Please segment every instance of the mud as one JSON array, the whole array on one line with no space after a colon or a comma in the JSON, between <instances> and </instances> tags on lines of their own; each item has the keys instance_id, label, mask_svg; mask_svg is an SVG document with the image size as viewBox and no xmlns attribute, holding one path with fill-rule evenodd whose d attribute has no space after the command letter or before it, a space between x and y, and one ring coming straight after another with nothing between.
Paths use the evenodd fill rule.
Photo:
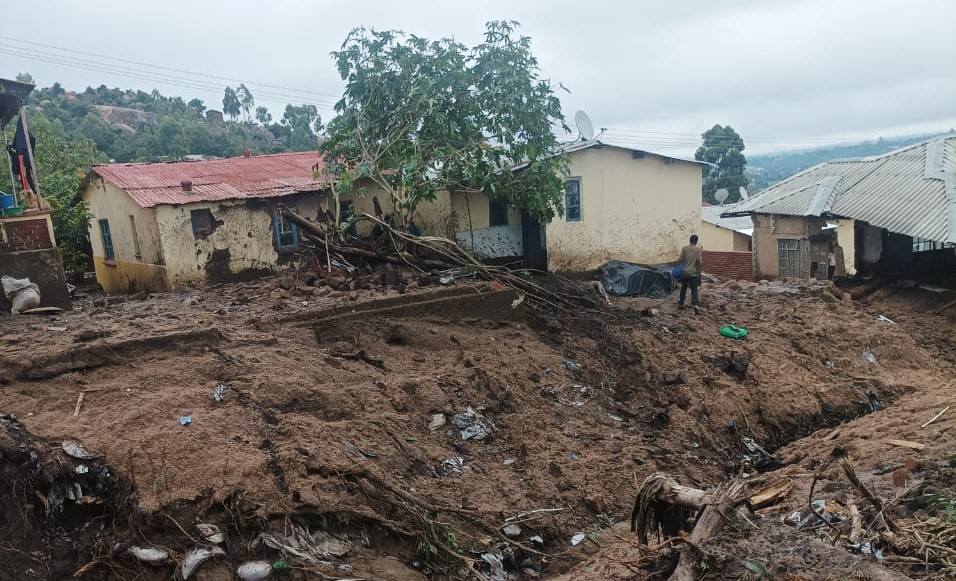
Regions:
<instances>
[{"instance_id":1,"label":"mud","mask_svg":"<svg viewBox=\"0 0 956 581\"><path fill-rule=\"evenodd\" d=\"M627 519L637 484L652 471L664 471L706 488L733 474L773 469L796 478L827 458L835 442L820 439L846 420L839 443L857 457L877 460L867 438L891 427L898 438L938 436L927 457L953 445L950 417L925 432L909 433L913 421L953 396L945 325L925 333L925 317L902 295L870 296L871 305L842 301L842 291L826 285L705 285L705 313L678 312L671 300L617 299L608 311L550 314L510 307L514 296L488 285L336 291L293 280L274 279L94 307L52 319L0 318L4 350L0 360L0 412L15 414L33 449L55 458L58 441L72 437L82 442L118 480L94 514L67 505L61 516L76 527L64 527L34 504L26 513L3 512L27 532L4 540L22 578L31 567L39 578L64 578L83 568L87 579L168 579L173 566L147 567L123 552L130 543L161 545L178 559L197 544L196 522L216 523L225 531L227 556L202 565L199 579L228 579L244 559L297 560L258 541L260 533L288 534L293 524L349 541L349 553L281 572L287 578L465 579L477 572L494 579L495 570L482 555L495 555L514 578L601 578L617 553L641 552L614 524ZM46 487L15 439L3 445L3 506L24 506L24 498ZM719 554L743 554L739 541L786 570L814 570L816 557L793 561L763 548L810 542L793 533L780 545L770 530L765 536L729 538ZM453 419L470 408L479 416L485 437L464 439ZM668 567L666 560L632 567L602 578L643 578ZM743 342L720 337L716 328L729 322L749 328ZM897 325L878 321L872 309L892 304ZM589 541L572 547L570 538L578 531L593 536L606 551ZM55 552L66 544L51 533L60 529L74 542L70 553ZM906 460L904 451L879 449L892 462ZM744 560L712 565L741 573ZM771 458L747 450L746 438L754 440ZM506 522L520 525L518 537L503 534ZM222 402L211 395L222 384Z\"/></svg>"}]
</instances>

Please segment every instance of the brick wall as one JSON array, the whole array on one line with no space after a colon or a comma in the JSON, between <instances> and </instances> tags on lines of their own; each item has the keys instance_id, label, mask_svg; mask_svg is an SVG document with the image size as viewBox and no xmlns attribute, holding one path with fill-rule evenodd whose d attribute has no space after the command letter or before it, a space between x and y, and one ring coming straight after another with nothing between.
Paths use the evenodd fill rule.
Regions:
<instances>
[{"instance_id":1,"label":"brick wall","mask_svg":"<svg viewBox=\"0 0 956 581\"><path fill-rule=\"evenodd\" d=\"M751 252L734 252L710 251L704 250L702 257L702 264L704 272L715 275L721 278L734 279L753 280L753 260Z\"/></svg>"},{"instance_id":2,"label":"brick wall","mask_svg":"<svg viewBox=\"0 0 956 581\"><path fill-rule=\"evenodd\" d=\"M48 221L43 218L39 219L4 221L2 225L5 233L6 243L2 245L3 249L14 252L47 249L54 247L49 234Z\"/></svg>"}]
</instances>

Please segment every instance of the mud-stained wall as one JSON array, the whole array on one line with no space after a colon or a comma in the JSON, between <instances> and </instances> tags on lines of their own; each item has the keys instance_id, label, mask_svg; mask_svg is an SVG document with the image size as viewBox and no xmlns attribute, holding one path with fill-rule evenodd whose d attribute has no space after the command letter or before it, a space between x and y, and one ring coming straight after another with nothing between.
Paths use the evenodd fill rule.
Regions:
<instances>
[{"instance_id":1,"label":"mud-stained wall","mask_svg":"<svg viewBox=\"0 0 956 581\"><path fill-rule=\"evenodd\" d=\"M270 273L284 258L290 258L298 248L277 249L273 221L281 202L308 219L316 219L322 209L323 196L315 194L301 194L295 196L258 200L234 200L215 202L199 202L178 206L163 205L156 208L156 215L165 253L167 270L174 287L188 282L199 283L210 283ZM213 227L207 232L193 230L193 213L201 214L205 210L211 214Z\"/></svg>"},{"instance_id":2,"label":"mud-stained wall","mask_svg":"<svg viewBox=\"0 0 956 581\"><path fill-rule=\"evenodd\" d=\"M754 276L758 279L771 279L779 276L778 241L782 239L804 240L822 233L827 221L819 218L772 215L753 215L754 226L753 243L754 265Z\"/></svg>"},{"instance_id":3,"label":"mud-stained wall","mask_svg":"<svg viewBox=\"0 0 956 581\"><path fill-rule=\"evenodd\" d=\"M456 233L457 242L464 248L471 250L477 257L483 259L492 258L519 257L523 255L522 231L520 225L508 225L461 231Z\"/></svg>"},{"instance_id":4,"label":"mud-stained wall","mask_svg":"<svg viewBox=\"0 0 956 581\"><path fill-rule=\"evenodd\" d=\"M656 263L675 260L691 234L697 233L701 229L700 206L702 173L700 164L671 160L651 154L635 159L631 150L612 147L583 149L571 155L571 176L581 179L581 221L568 221L566 217L555 218L546 228L549 271L581 271L593 269L612 258L641 263Z\"/></svg>"},{"instance_id":5,"label":"mud-stained wall","mask_svg":"<svg viewBox=\"0 0 956 581\"><path fill-rule=\"evenodd\" d=\"M129 292L144 290L157 292L168 290L168 280L165 274L164 258L162 244L154 210L140 207L120 188L97 177L93 179L82 195L82 199L87 203L94 218L90 223L89 234L97 280L107 292ZM108 220L115 259L108 261L105 256L103 238L99 220Z\"/></svg>"}]
</instances>

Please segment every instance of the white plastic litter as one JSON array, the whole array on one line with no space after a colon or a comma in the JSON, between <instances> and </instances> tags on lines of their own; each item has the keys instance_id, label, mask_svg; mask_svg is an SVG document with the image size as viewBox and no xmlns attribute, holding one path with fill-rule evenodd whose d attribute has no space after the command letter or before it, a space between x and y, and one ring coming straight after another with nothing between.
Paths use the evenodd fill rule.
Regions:
<instances>
[{"instance_id":1,"label":"white plastic litter","mask_svg":"<svg viewBox=\"0 0 956 581\"><path fill-rule=\"evenodd\" d=\"M196 527L203 539L208 542L214 544L221 544L224 540L224 536L219 527L216 525L202 523L198 523Z\"/></svg>"},{"instance_id":2,"label":"white plastic litter","mask_svg":"<svg viewBox=\"0 0 956 581\"><path fill-rule=\"evenodd\" d=\"M88 452L80 442L76 440L64 440L61 445L64 452L71 457L83 460L95 459L97 455Z\"/></svg>"},{"instance_id":3,"label":"white plastic litter","mask_svg":"<svg viewBox=\"0 0 956 581\"><path fill-rule=\"evenodd\" d=\"M262 581L272 576L272 567L271 563L264 561L252 561L242 564L237 570L237 576L243 581Z\"/></svg>"},{"instance_id":4,"label":"white plastic litter","mask_svg":"<svg viewBox=\"0 0 956 581\"><path fill-rule=\"evenodd\" d=\"M571 546L577 546L585 540L586 536L584 533L577 533L572 536L571 541Z\"/></svg>"},{"instance_id":5,"label":"white plastic litter","mask_svg":"<svg viewBox=\"0 0 956 581\"><path fill-rule=\"evenodd\" d=\"M165 563L169 560L169 552L163 549L152 547L145 547L133 546L128 549L128 553L140 561L146 563L154 565L159 565Z\"/></svg>"},{"instance_id":6,"label":"white plastic litter","mask_svg":"<svg viewBox=\"0 0 956 581\"><path fill-rule=\"evenodd\" d=\"M191 575L202 563L211 558L217 556L222 556L227 555L225 551L217 546L212 548L195 548L186 555L181 567L181 573L184 580L188 580Z\"/></svg>"}]
</instances>

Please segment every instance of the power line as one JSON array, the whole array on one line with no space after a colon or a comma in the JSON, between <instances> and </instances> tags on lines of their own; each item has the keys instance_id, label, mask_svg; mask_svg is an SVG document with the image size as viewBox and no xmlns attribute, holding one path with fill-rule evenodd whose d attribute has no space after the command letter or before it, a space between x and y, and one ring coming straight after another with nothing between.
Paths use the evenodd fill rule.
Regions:
<instances>
[{"instance_id":1,"label":"power line","mask_svg":"<svg viewBox=\"0 0 956 581\"><path fill-rule=\"evenodd\" d=\"M4 40L37 46L60 51L68 52L126 63L171 71L196 76L252 85L295 92L339 99L340 95L282 86L250 81L246 82L240 79L231 78L196 72L137 61L128 60L110 56L40 43L0 35L0 40Z\"/></svg>"},{"instance_id":2,"label":"power line","mask_svg":"<svg viewBox=\"0 0 956 581\"><path fill-rule=\"evenodd\" d=\"M778 137L747 136L743 141L747 143L751 143L756 141L801 143L805 142L820 143L859 143L867 140L856 138L800 138ZM703 139L700 135L694 134L661 132L637 130L618 128L604 128L605 131L613 133L622 133L634 135L641 135L646 134L665 137L672 136L677 140L687 140L681 138L697 138L693 140L700 143Z\"/></svg>"},{"instance_id":3,"label":"power line","mask_svg":"<svg viewBox=\"0 0 956 581\"><path fill-rule=\"evenodd\" d=\"M201 80L184 78L162 73L147 71L70 57L37 51L33 53L25 53L16 48L0 45L0 53L38 61L51 63L72 68L87 70L153 82L177 87L214 92L222 91L222 87ZM257 91L259 95L258 100L262 102L285 104L290 102L311 104L322 110L333 111L335 106L331 103L305 99L296 95L290 95L279 93Z\"/></svg>"}]
</instances>

